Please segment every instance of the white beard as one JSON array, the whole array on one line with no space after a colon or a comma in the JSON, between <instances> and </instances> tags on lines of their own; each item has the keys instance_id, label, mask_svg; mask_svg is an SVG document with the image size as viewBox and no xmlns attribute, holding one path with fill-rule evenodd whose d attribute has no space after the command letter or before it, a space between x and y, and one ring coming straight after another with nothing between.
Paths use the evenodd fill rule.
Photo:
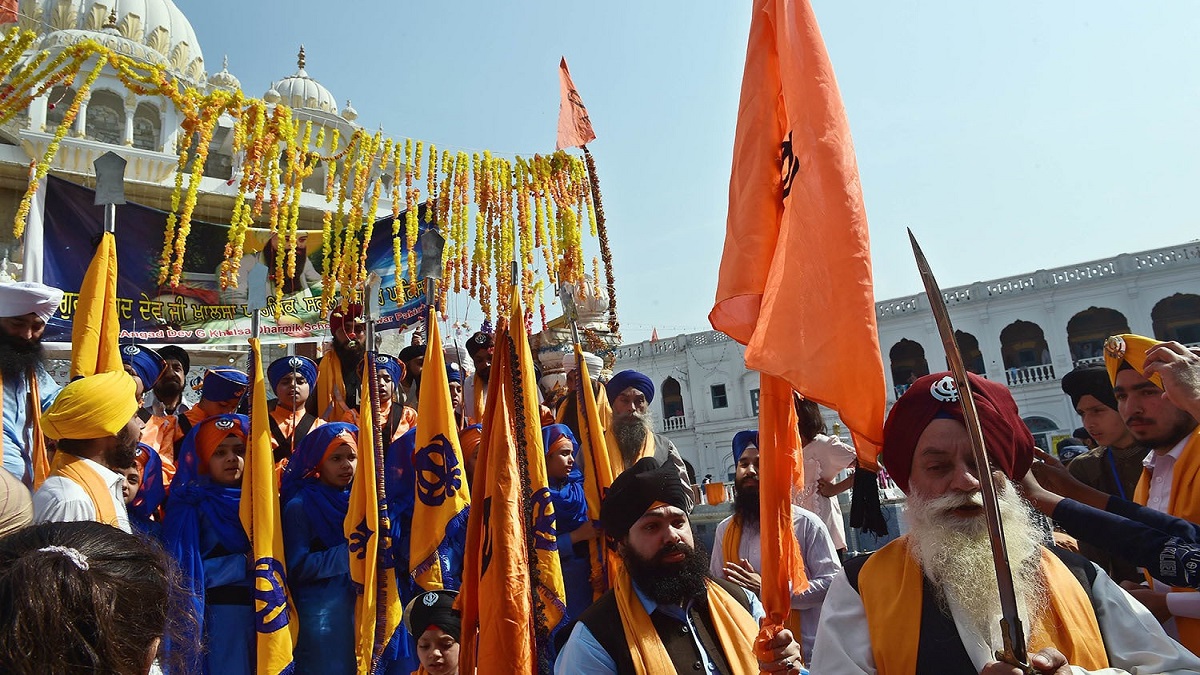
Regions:
<instances>
[{"instance_id":1,"label":"white beard","mask_svg":"<svg viewBox=\"0 0 1200 675\"><path fill-rule=\"evenodd\" d=\"M952 493L929 499L915 491L908 498L909 543L910 551L941 596L940 601L952 600L962 611L971 628L997 645L1000 637L999 622L1002 615L996 574L984 515L962 517L953 513L953 509L968 504L983 505L980 493ZM1027 632L1047 606L1046 583L1040 567L1042 534L1028 507L1008 481L997 494L1021 620Z\"/></svg>"}]
</instances>

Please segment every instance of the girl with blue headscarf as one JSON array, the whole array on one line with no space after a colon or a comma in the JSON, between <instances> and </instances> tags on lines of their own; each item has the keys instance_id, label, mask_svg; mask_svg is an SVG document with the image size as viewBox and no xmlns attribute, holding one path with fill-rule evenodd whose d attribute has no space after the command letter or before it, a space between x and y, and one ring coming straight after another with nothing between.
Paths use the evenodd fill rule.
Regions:
<instances>
[{"instance_id":1,"label":"girl with blue headscarf","mask_svg":"<svg viewBox=\"0 0 1200 675\"><path fill-rule=\"evenodd\" d=\"M179 563L183 576L183 584L194 604L205 646L204 654L185 654L191 666L187 672L227 675L253 674L255 667L255 610L253 602L253 577L248 568L249 541L238 516L246 441L250 424L248 416L234 414L222 414L205 419L192 428L184 439L177 460L177 471L171 486L163 532L166 549Z\"/></svg>"},{"instance_id":2,"label":"girl with blue headscarf","mask_svg":"<svg viewBox=\"0 0 1200 675\"><path fill-rule=\"evenodd\" d=\"M588 517L583 473L578 463L580 446L570 428L563 424L553 424L542 428L547 473L556 519L558 548L567 600L567 622L576 619L594 601L587 541L597 535Z\"/></svg>"},{"instance_id":3,"label":"girl with blue headscarf","mask_svg":"<svg viewBox=\"0 0 1200 675\"><path fill-rule=\"evenodd\" d=\"M300 629L294 652L295 674L353 674L356 669L354 615L356 593L350 577L348 544L344 534L343 525L349 505L350 487L357 465L357 426L341 422L327 424L313 430L299 443L282 474L280 489L283 504L283 533L289 585L297 611Z\"/></svg>"},{"instance_id":4,"label":"girl with blue headscarf","mask_svg":"<svg viewBox=\"0 0 1200 675\"><path fill-rule=\"evenodd\" d=\"M136 493L126 506L131 526L135 532L140 532L159 540L162 535L162 528L160 508L166 499L166 487L163 482L162 461L157 452L150 446L139 442L135 456L139 479Z\"/></svg>"}]
</instances>

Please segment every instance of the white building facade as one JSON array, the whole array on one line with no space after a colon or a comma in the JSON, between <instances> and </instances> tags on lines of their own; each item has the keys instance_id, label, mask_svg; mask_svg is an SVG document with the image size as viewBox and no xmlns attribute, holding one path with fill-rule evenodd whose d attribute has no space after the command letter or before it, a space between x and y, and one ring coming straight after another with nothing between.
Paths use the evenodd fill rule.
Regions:
<instances>
[{"instance_id":1,"label":"white building facade","mask_svg":"<svg viewBox=\"0 0 1200 675\"><path fill-rule=\"evenodd\" d=\"M1076 366L1102 362L1102 343L1108 335L1130 332L1190 344L1200 344L1200 241L967 285L943 290L967 368L992 380L1005 382L1013 393L1023 417L1041 447L1048 447L1080 425L1079 419L1060 387L1060 378ZM708 474L721 481L732 474L731 440L736 431L757 426L759 375L744 368L744 347L718 332L709 331L619 347L614 372L630 368L644 373L655 382L657 390L653 406L657 428L672 440L701 477ZM925 296L916 295L877 302L879 342L883 357L889 407L913 378L945 368L945 354ZM827 411L827 422L832 428L837 416Z\"/></svg>"}]
</instances>

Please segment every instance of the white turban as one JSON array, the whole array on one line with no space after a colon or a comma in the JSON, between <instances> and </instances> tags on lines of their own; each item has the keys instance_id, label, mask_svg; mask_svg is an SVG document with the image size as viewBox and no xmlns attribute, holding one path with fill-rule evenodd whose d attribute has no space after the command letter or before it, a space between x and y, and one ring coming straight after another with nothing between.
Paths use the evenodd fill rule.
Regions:
<instances>
[{"instance_id":1,"label":"white turban","mask_svg":"<svg viewBox=\"0 0 1200 675\"><path fill-rule=\"evenodd\" d=\"M592 381L597 381L599 377L600 372L603 368L604 362L602 358L589 352L582 352L584 361L588 367L589 376ZM563 372L568 373L576 369L575 356L574 351L564 353L562 362Z\"/></svg>"},{"instance_id":2,"label":"white turban","mask_svg":"<svg viewBox=\"0 0 1200 675\"><path fill-rule=\"evenodd\" d=\"M63 297L63 291L37 282L14 282L0 284L0 317L18 317L32 313L37 315L44 321L49 320L58 308Z\"/></svg>"}]
</instances>

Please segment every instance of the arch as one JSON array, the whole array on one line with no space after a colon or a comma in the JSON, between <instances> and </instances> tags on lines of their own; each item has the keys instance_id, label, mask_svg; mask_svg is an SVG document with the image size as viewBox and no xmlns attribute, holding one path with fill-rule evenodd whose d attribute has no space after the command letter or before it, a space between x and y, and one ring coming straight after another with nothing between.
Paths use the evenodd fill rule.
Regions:
<instances>
[{"instance_id":1,"label":"arch","mask_svg":"<svg viewBox=\"0 0 1200 675\"><path fill-rule=\"evenodd\" d=\"M980 348L978 340L974 335L960 330L955 330L955 340L967 370L979 375L985 375L986 371L985 361Z\"/></svg>"},{"instance_id":2,"label":"arch","mask_svg":"<svg viewBox=\"0 0 1200 675\"><path fill-rule=\"evenodd\" d=\"M1128 320L1121 312L1113 309L1093 306L1076 314L1067 322L1067 340L1072 360L1076 362L1103 356L1103 345L1108 336L1130 332Z\"/></svg>"},{"instance_id":3,"label":"arch","mask_svg":"<svg viewBox=\"0 0 1200 675\"><path fill-rule=\"evenodd\" d=\"M161 133L162 125L161 114L158 107L152 103L142 102L137 105L134 116L133 139L133 147L144 150L157 151L161 145Z\"/></svg>"},{"instance_id":4,"label":"arch","mask_svg":"<svg viewBox=\"0 0 1200 675\"><path fill-rule=\"evenodd\" d=\"M1022 419L1027 428L1034 437L1035 445L1040 448L1047 450L1052 449L1052 438L1054 434L1060 430L1058 423L1049 418L1040 416L1029 416Z\"/></svg>"},{"instance_id":5,"label":"arch","mask_svg":"<svg viewBox=\"0 0 1200 675\"><path fill-rule=\"evenodd\" d=\"M922 345L907 338L903 338L892 346L889 352L890 366L895 387L898 395L918 378L929 373L929 368Z\"/></svg>"},{"instance_id":6,"label":"arch","mask_svg":"<svg viewBox=\"0 0 1200 675\"><path fill-rule=\"evenodd\" d=\"M674 418L681 418L685 417L685 411L683 399L679 382L672 377L668 377L662 384L660 388L661 394L661 400L664 420L668 420Z\"/></svg>"},{"instance_id":7,"label":"arch","mask_svg":"<svg viewBox=\"0 0 1200 675\"><path fill-rule=\"evenodd\" d=\"M91 95L86 109L85 134L87 138L111 145L122 145L124 138L125 111L123 98L112 92L105 90L96 90Z\"/></svg>"},{"instance_id":8,"label":"arch","mask_svg":"<svg viewBox=\"0 0 1200 675\"><path fill-rule=\"evenodd\" d=\"M1173 340L1185 344L1200 343L1200 296L1188 293L1177 293L1157 302L1151 313L1154 336L1159 340Z\"/></svg>"},{"instance_id":9,"label":"arch","mask_svg":"<svg viewBox=\"0 0 1200 675\"><path fill-rule=\"evenodd\" d=\"M53 88L48 95L48 105L46 126L47 130L57 127L62 121L66 112L70 107L76 95L76 90L61 85Z\"/></svg>"},{"instance_id":10,"label":"arch","mask_svg":"<svg viewBox=\"0 0 1200 675\"><path fill-rule=\"evenodd\" d=\"M1038 324L1018 319L1005 327L1000 334L1002 362L1006 369L1019 368L1050 364L1051 361L1047 343L1042 329Z\"/></svg>"},{"instance_id":11,"label":"arch","mask_svg":"<svg viewBox=\"0 0 1200 675\"><path fill-rule=\"evenodd\" d=\"M313 171L303 182L302 188L304 192L316 194L324 194L326 186L327 172L327 167L326 162L319 159ZM390 182L385 182L383 189L383 194L390 194Z\"/></svg>"}]
</instances>

